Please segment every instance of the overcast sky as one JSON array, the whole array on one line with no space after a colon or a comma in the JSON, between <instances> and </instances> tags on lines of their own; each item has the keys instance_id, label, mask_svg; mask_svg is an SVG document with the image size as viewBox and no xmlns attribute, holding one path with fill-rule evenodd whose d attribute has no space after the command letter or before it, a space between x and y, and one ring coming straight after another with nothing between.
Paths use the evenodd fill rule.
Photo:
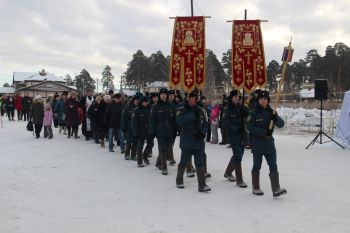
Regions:
<instances>
[{"instance_id":1,"label":"overcast sky","mask_svg":"<svg viewBox=\"0 0 350 233\"><path fill-rule=\"evenodd\" d=\"M182 16L190 14L190 0L45 0L0 0L0 85L6 82L12 82L12 72L17 71L35 72L44 68L48 71L64 77L67 72L73 76L79 73L83 68L87 69L94 78L101 78L102 69L108 64L112 67L112 73L118 78L126 70L127 64L136 50L141 49L147 56L161 49L166 56L170 51L173 23L168 16ZM350 0L296 0L292 1L270 0L194 0L195 4L194 10L196 15L204 15L213 17L206 20L206 47L213 50L221 61L222 53L231 47L231 24L225 21L229 19L242 19L244 15L244 9L248 9L248 19L268 19L269 23L262 23L262 29L267 63L273 59L280 61L283 46L287 45L292 35L295 52L294 61L304 57L307 51L314 48L322 55L327 45L332 45L341 41L350 46L350 19L349 14Z\"/></svg>"}]
</instances>

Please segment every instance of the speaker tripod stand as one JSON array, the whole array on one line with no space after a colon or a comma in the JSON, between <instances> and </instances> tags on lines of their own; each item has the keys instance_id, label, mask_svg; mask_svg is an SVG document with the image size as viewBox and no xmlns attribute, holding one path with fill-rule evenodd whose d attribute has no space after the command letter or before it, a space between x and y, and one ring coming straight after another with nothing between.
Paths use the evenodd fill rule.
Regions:
<instances>
[{"instance_id":1,"label":"speaker tripod stand","mask_svg":"<svg viewBox=\"0 0 350 233\"><path fill-rule=\"evenodd\" d=\"M320 129L317 135L316 136L309 144L306 148L307 150L312 144L313 146L316 142L320 144L322 144L333 141L335 143L342 148L345 149L345 148L336 141L329 136L324 132L323 131L323 117L322 113L323 109L323 102L321 98L321 103L320 120ZM323 142L322 139L322 137L323 135L329 139L331 140L329 141ZM321 140L317 141L318 139L318 138Z\"/></svg>"}]
</instances>

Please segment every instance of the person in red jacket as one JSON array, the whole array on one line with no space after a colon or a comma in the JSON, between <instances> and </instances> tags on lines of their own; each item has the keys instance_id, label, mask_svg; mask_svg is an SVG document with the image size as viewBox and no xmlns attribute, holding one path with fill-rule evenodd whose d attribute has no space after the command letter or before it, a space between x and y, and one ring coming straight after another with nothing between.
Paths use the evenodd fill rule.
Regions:
<instances>
[{"instance_id":1,"label":"person in red jacket","mask_svg":"<svg viewBox=\"0 0 350 233\"><path fill-rule=\"evenodd\" d=\"M17 111L17 115L18 121L23 120L22 109L22 98L21 93L18 93L15 97L15 108Z\"/></svg>"}]
</instances>

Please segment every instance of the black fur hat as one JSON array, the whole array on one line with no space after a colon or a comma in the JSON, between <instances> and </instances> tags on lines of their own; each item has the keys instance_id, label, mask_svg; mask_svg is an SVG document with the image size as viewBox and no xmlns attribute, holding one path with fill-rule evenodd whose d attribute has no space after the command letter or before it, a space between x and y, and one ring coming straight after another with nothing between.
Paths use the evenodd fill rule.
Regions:
<instances>
[{"instance_id":1,"label":"black fur hat","mask_svg":"<svg viewBox=\"0 0 350 233\"><path fill-rule=\"evenodd\" d=\"M229 99L230 100L231 100L233 96L239 96L239 91L237 90L233 90L230 92Z\"/></svg>"},{"instance_id":2,"label":"black fur hat","mask_svg":"<svg viewBox=\"0 0 350 233\"><path fill-rule=\"evenodd\" d=\"M165 88L161 88L159 92L159 96L161 94L168 94L168 90Z\"/></svg>"},{"instance_id":3,"label":"black fur hat","mask_svg":"<svg viewBox=\"0 0 350 233\"><path fill-rule=\"evenodd\" d=\"M270 103L270 99L269 92L267 91L259 91L261 92L257 93L257 99L259 100L261 98L267 98Z\"/></svg>"}]
</instances>

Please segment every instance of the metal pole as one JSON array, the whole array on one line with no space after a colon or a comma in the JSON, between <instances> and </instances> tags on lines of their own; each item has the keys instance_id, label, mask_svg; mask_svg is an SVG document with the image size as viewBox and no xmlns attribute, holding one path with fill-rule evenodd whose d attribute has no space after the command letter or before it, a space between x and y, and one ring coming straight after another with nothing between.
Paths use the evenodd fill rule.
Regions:
<instances>
[{"instance_id":1,"label":"metal pole","mask_svg":"<svg viewBox=\"0 0 350 233\"><path fill-rule=\"evenodd\" d=\"M242 102L244 106L245 102L245 92L244 88L246 83L245 84L246 80L244 78L244 82L242 96ZM245 9L244 18L244 20L247 20L247 9Z\"/></svg>"},{"instance_id":2,"label":"metal pole","mask_svg":"<svg viewBox=\"0 0 350 233\"><path fill-rule=\"evenodd\" d=\"M191 0L191 16L193 17L194 16L193 7L193 0Z\"/></svg>"}]
</instances>

